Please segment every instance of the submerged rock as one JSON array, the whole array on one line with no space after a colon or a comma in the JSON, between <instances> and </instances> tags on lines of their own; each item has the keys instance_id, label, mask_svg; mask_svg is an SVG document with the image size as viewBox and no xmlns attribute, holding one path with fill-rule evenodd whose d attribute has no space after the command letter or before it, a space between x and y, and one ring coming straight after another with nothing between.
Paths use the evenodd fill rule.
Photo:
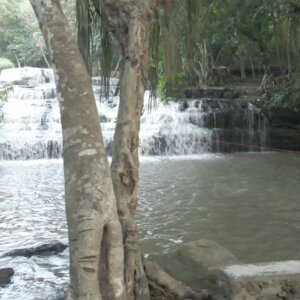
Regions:
<instances>
[{"instance_id":1,"label":"submerged rock","mask_svg":"<svg viewBox=\"0 0 300 300\"><path fill-rule=\"evenodd\" d=\"M38 255L42 255L45 256L50 255L57 254L65 250L68 246L68 245L58 242L54 243L49 243L45 244L35 247L30 248L18 249L12 251L4 254L2 257L8 257L6 256L15 257L20 256L29 257Z\"/></svg>"},{"instance_id":2,"label":"submerged rock","mask_svg":"<svg viewBox=\"0 0 300 300\"><path fill-rule=\"evenodd\" d=\"M198 290L202 290L206 289L213 292L217 299L231 299L232 295L232 289L228 275L221 269L225 266L237 263L237 259L225 248L212 241L203 239L196 241L187 243L178 249L162 255L154 255L149 258L158 262L165 271L175 278L178 279L187 285Z\"/></svg>"},{"instance_id":3,"label":"submerged rock","mask_svg":"<svg viewBox=\"0 0 300 300\"><path fill-rule=\"evenodd\" d=\"M14 270L11 268L2 268L4 269L0 269L0 286L3 286L9 284L12 276L14 275Z\"/></svg>"}]
</instances>

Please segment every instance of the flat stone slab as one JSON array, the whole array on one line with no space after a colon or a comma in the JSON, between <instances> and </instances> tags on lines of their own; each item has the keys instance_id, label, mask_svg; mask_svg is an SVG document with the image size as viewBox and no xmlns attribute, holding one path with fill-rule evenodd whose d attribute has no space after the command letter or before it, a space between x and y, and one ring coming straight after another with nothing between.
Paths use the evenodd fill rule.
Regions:
<instances>
[{"instance_id":1,"label":"flat stone slab","mask_svg":"<svg viewBox=\"0 0 300 300\"><path fill-rule=\"evenodd\" d=\"M239 264L228 266L223 269L225 273L234 278L241 277L265 276L272 275L287 275L300 274L300 261L296 261L290 260L291 261L270 262L266 263L246 264Z\"/></svg>"}]
</instances>

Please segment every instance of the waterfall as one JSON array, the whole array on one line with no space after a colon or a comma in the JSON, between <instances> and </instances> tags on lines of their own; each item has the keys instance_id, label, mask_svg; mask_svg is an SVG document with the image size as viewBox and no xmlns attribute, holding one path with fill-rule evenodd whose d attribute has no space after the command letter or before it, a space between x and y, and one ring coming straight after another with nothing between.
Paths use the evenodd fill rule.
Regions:
<instances>
[{"instance_id":1,"label":"waterfall","mask_svg":"<svg viewBox=\"0 0 300 300\"><path fill-rule=\"evenodd\" d=\"M211 130L205 127L203 121L203 112L201 107L199 108L194 107L195 101L191 100L189 108L183 109L181 103L170 103L166 105L159 103L158 107L149 113L146 112L141 119L140 150L142 154L153 155L172 155L193 154L197 154L205 152L209 152L211 145L211 139L212 137Z\"/></svg>"},{"instance_id":2,"label":"waterfall","mask_svg":"<svg viewBox=\"0 0 300 300\"><path fill-rule=\"evenodd\" d=\"M148 112L150 97L147 91L145 97L145 110L141 119L140 146L140 154L145 155L172 155L195 154L210 152L252 151L265 146L267 135L267 127L266 122L259 110L254 105L235 99L215 99L207 98L184 100L167 104L159 102L154 109ZM3 70L0 76L0 87L7 83L13 84L14 88L2 108L2 118L0 122L0 159L4 160L57 158L62 156L62 139L59 108L56 94L53 70L45 69L26 67ZM102 81L100 77L93 77L92 82L101 124L106 151L111 154L112 145L118 107L119 98L113 95L119 79L111 79L110 97L106 99L103 94Z\"/></svg>"}]
</instances>

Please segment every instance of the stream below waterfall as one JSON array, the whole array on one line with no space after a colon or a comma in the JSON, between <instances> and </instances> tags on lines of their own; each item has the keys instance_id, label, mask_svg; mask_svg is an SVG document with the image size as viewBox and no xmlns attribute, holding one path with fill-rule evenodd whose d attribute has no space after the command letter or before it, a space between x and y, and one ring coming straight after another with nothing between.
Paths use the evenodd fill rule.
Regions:
<instances>
[{"instance_id":1,"label":"stream below waterfall","mask_svg":"<svg viewBox=\"0 0 300 300\"><path fill-rule=\"evenodd\" d=\"M257 108L244 101L228 99L191 99L183 106L179 102L166 105L158 103L148 110L150 99L146 97L145 111L141 121L140 148L141 158L140 181L138 196L137 220L141 234L143 250L146 254L167 252L187 242L203 238L215 241L227 248L242 262L256 262L293 259L300 259L300 221L299 217L300 207L300 155L296 153L252 152L265 146L267 139L267 124ZM67 242L67 232L64 205L64 191L60 120L52 70L45 69L23 68L2 71L0 78L0 86L7 82L14 82L14 90L3 107L0 122L0 268L11 267L16 271L11 285L0 289L0 300L34 300L56 299L63 294L68 282L68 250L54 256L10 257L1 257L5 253L15 249L31 247L54 241ZM92 78L107 152L111 153L111 148L119 97L111 96L107 100L101 96L101 78ZM239 147L227 149L229 153L222 153L222 139L237 145L247 145L247 149ZM112 80L112 95L116 81ZM242 150L250 152L235 153Z\"/></svg>"},{"instance_id":2,"label":"stream below waterfall","mask_svg":"<svg viewBox=\"0 0 300 300\"><path fill-rule=\"evenodd\" d=\"M166 252L179 246L183 243L203 238L214 240L232 251L241 262L255 262L294 259L300 259L300 221L299 217L300 207L299 196L300 156L281 153L238 153L234 154L205 154L194 156L150 157L142 158L137 218L145 254ZM19 248L30 247L51 241L67 242L67 232L64 207L63 174L62 160L11 161L1 162L0 171L0 257L3 253ZM13 267L15 271L12 284L0 290L0 299L9 300L53 299L58 290L66 287L68 279L68 249L61 254L47 257L15 258L0 258L0 267Z\"/></svg>"}]
</instances>

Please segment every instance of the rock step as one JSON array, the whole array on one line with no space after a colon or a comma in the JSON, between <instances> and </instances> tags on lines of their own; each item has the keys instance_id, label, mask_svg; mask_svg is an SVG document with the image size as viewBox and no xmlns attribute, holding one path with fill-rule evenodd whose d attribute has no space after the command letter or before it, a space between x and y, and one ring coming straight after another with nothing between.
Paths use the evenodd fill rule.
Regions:
<instances>
[{"instance_id":1,"label":"rock step","mask_svg":"<svg viewBox=\"0 0 300 300\"><path fill-rule=\"evenodd\" d=\"M210 87L206 88L188 88L184 90L184 94L186 98L215 98L234 99L238 98L243 94L241 91L228 88L224 87Z\"/></svg>"},{"instance_id":2,"label":"rock step","mask_svg":"<svg viewBox=\"0 0 300 300\"><path fill-rule=\"evenodd\" d=\"M280 262L261 263L255 264L235 265L229 266L223 269L225 273L229 276L233 293L232 300L300 300L300 261L282 261Z\"/></svg>"}]
</instances>

